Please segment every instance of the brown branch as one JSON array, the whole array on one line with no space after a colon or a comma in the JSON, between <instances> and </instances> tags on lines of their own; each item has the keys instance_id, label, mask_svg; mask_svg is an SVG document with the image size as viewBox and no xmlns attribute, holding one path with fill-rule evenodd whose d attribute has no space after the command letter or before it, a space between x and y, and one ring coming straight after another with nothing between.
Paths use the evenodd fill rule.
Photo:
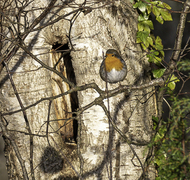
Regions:
<instances>
[{"instance_id":1,"label":"brown branch","mask_svg":"<svg viewBox=\"0 0 190 180\"><path fill-rule=\"evenodd\" d=\"M29 135L41 137L46 137L46 135L41 135L32 133L32 134L27 132L16 130L12 130L8 129L7 131L21 133L27 135Z\"/></svg>"},{"instance_id":2,"label":"brown branch","mask_svg":"<svg viewBox=\"0 0 190 180\"><path fill-rule=\"evenodd\" d=\"M181 47L183 35L184 30L186 21L187 13L190 7L190 0L187 0L184 5L183 10L183 12L182 12L180 17L180 21L178 25L176 38L175 42L174 49L181 49ZM179 57L181 51L177 50L173 52L172 57L171 59L175 61L177 61Z\"/></svg>"},{"instance_id":3,"label":"brown branch","mask_svg":"<svg viewBox=\"0 0 190 180\"><path fill-rule=\"evenodd\" d=\"M188 10L189 10L190 4L190 0L187 0L184 4L183 12L181 14L180 18L180 22L179 22L177 31L175 43L174 48L175 49L172 55L171 60L168 67L165 72L163 76L164 80L165 83L173 73L175 69L176 65L176 61L179 59L181 51L181 47L183 35ZM161 121L162 113L162 108L163 96L166 90L164 89L162 89L158 94L157 102L158 106L158 116ZM163 86L164 88L164 85Z\"/></svg>"},{"instance_id":4,"label":"brown branch","mask_svg":"<svg viewBox=\"0 0 190 180\"><path fill-rule=\"evenodd\" d=\"M52 101L50 99L49 104L48 111L47 120L46 133L47 141L49 145L50 146L51 146L49 140L48 135L49 123L50 113Z\"/></svg>"},{"instance_id":5,"label":"brown branch","mask_svg":"<svg viewBox=\"0 0 190 180\"><path fill-rule=\"evenodd\" d=\"M88 84L81 86L76 86L73 88L65 92L55 96L50 97L42 98L34 103L26 107L10 112L1 114L4 116L9 115L10 115L26 110L46 100L53 100L68 94L70 94L74 92L81 91L91 88L97 91L100 95L100 97L96 98L95 101L97 101L108 98L107 97L107 91L103 91L94 83L90 83L92 84ZM137 90L141 90L149 87L160 86L162 86L164 83L163 79L161 78L157 79L155 79L146 84L130 86L122 86L112 90L108 91L108 97L112 97L123 92L129 91L128 92ZM81 113L90 107L97 104L95 103L97 102L93 102L88 105L80 109Z\"/></svg>"}]
</instances>

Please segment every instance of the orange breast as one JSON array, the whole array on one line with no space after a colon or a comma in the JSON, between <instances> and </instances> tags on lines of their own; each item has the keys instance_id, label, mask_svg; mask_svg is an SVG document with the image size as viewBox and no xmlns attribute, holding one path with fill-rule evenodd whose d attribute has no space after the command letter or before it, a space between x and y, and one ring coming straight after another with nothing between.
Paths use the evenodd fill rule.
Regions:
<instances>
[{"instance_id":1,"label":"orange breast","mask_svg":"<svg viewBox=\"0 0 190 180\"><path fill-rule=\"evenodd\" d=\"M123 68L123 64L121 63L120 59L116 58L118 57L112 56L112 54L107 54L107 56L105 60L106 71L109 72L114 68L118 71L119 71Z\"/></svg>"}]
</instances>

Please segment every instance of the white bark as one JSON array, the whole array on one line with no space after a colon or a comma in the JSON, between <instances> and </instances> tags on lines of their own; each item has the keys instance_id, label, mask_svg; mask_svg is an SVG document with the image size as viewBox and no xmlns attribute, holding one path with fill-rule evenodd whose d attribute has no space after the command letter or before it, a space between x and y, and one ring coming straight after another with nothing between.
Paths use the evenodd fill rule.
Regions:
<instances>
[{"instance_id":1,"label":"white bark","mask_svg":"<svg viewBox=\"0 0 190 180\"><path fill-rule=\"evenodd\" d=\"M71 53L72 61L76 78L77 86L83 85L94 82L102 89L105 90L105 83L100 77L99 72L99 68L103 58L102 53L111 48L118 50L127 64L128 72L126 79L121 83L124 85L132 85L135 83L142 84L151 80L147 77L143 76L144 69L148 68L148 64L135 40L137 24L137 12L133 10L131 2L117 1L119 2L113 2L113 6L107 5L103 6L104 2L89 6L95 9L88 13L80 12L73 24L69 35L70 23L66 20L62 20L43 31L35 32L31 33L25 41L27 45L32 45L31 52L46 64L53 64L51 57L48 53L51 47L47 43L52 44L58 41L63 44L68 42L67 36L70 36L74 49ZM132 180L139 179L142 173L142 168L128 145L114 129L113 136L109 137L109 121L103 110L100 106L93 106L82 113L81 117L78 141L80 164L75 152L70 147L70 151L63 145L59 134L54 133L49 135L50 144L58 150L63 149L64 154L67 154L72 164L77 171L85 179L107 179L111 177L114 179L127 179ZM120 130L133 142L149 142L151 135L151 118L155 111L153 98L151 96L152 88L141 91L131 92L128 99L124 98L124 94L120 94L109 99L110 110L112 118ZM35 60L19 51L9 64L9 67L14 72L13 78L22 101L25 106L32 104L41 98L52 96L51 79L49 71L43 68L39 70L40 65ZM65 159L63 171L54 175L46 174L38 168L43 151L47 145L47 139L34 136L34 168L37 167L34 174L36 179L52 179L63 173L65 177L72 176L77 176ZM44 101L39 104L27 110L27 114L33 134L39 132L44 135L46 131L46 125L42 126L47 119L48 113L48 101ZM0 98L4 111L13 111L20 108L8 79L1 88ZM29 154L29 137L21 133L13 133L14 140L16 141L25 163L28 173L30 173ZM88 89L87 90L78 92L79 108L82 108L94 101L99 95L94 89ZM26 131L24 118L21 112L6 117L9 122L8 129L22 131ZM143 165L147 155L146 146L132 146L140 159ZM62 15L70 12L76 8L65 8L57 14ZM35 1L31 6L41 7L48 2ZM57 122L52 122L49 131L54 131L59 128ZM107 155L110 150L112 154L111 165L112 163L112 175L110 173L110 162ZM52 105L50 119L55 119L55 113ZM108 85L109 90L116 88L120 84ZM71 7L80 7L77 5L82 5L83 1L79 1ZM37 14L32 14L29 18L33 19L38 16L39 10ZM1 75L1 79L5 78L7 73L4 71ZM54 94L61 92L54 86ZM13 155L17 168L21 167ZM19 177L22 177L21 168L15 172L20 172ZM68 89L67 85L63 84L63 88ZM107 100L103 100L106 107L107 107ZM46 43L43 42L45 37ZM72 152L74 154L72 159ZM36 71L30 71L37 69Z\"/></svg>"},{"instance_id":2,"label":"white bark","mask_svg":"<svg viewBox=\"0 0 190 180\"><path fill-rule=\"evenodd\" d=\"M8 65L9 68L14 77L12 77L22 102L25 107L32 104L36 102L42 98L51 97L52 95L51 81L50 72L44 68L40 68L41 65L20 49L18 53L11 60ZM19 132L24 132L28 133L28 130L26 128L26 123L23 116L23 112L21 112L5 117L8 122L7 129L12 131L8 131L9 135L16 144L17 145L28 174L29 179L31 179L30 164L30 144L29 135ZM48 101L44 101L32 107L26 111L27 117L29 121L31 130L33 134L45 135L47 123L49 102ZM1 89L0 94L1 108L3 113L8 112L14 111L20 109L20 106L16 97L13 90L5 68L2 70L0 78L1 82ZM49 51L51 46L45 45L42 32L38 31L29 34L25 41L26 45L29 46L30 52L37 56L43 63L48 64L50 60ZM41 158L43 154L44 149L48 146L47 138L42 137L34 136L33 141L33 150L34 174L36 179L51 179L50 175L45 173L41 171L39 167ZM23 173L22 169L13 149L9 147L6 147L7 151L7 157L6 157L9 162L8 167L14 170L11 175L10 173L8 178L19 179L23 177ZM53 134L49 134L49 138L50 144L58 150L62 146L61 141L59 134L55 133ZM48 1L33 1L28 8L34 8L45 7ZM32 23L36 17L38 17L42 11L32 11L29 15L29 22ZM59 128L57 122L51 122L49 128L49 132L53 132ZM52 105L50 115L50 120L55 119L55 114Z\"/></svg>"},{"instance_id":3,"label":"white bark","mask_svg":"<svg viewBox=\"0 0 190 180\"><path fill-rule=\"evenodd\" d=\"M128 67L128 75L122 84L133 84L138 80L138 84L147 82L149 79L143 76L144 68L148 66L146 59L145 62L139 47L135 42L136 29L137 25L137 14L132 8L132 4L128 3L127 7L123 2L115 2L114 5L117 11L115 16L113 9L104 7L96 9L87 14L81 13L75 21L71 31L71 38L75 51L71 52L74 67L76 75L77 85L82 85L94 82L98 84L103 89L105 89L105 82L103 82L99 75L99 70L100 64L103 58L101 53L110 48L114 48L120 52ZM93 106L82 114L81 119L82 128L81 137L81 153L84 163L83 172L86 179L98 179L102 176L102 179L108 179L110 175L108 175L107 169L109 166L109 161L105 159L107 151L109 139L109 133L108 120L102 108L97 106ZM116 125L129 137L135 141L143 141L147 142L150 140L151 132L151 120L154 110L154 105L153 98L149 98L151 92L152 88L141 91L132 92L130 98L127 102L123 99L124 95L119 95L110 99L110 109L112 117L116 116L117 118ZM129 179L134 180L139 178L142 172L140 165L136 158L134 158L135 164L132 163L133 154L127 143L123 143L121 137L115 132L113 139L112 153L113 179L117 178L122 179ZM92 89L87 89L86 91L78 92L79 102L80 107L86 106L100 95ZM143 165L146 156L145 147L133 146ZM118 86L118 85L109 85L109 90L110 90ZM115 148L117 143L120 143L120 147ZM68 30L68 26L64 26L65 30ZM104 103L107 107L107 102L105 99ZM145 103L144 103L148 98L150 99ZM116 152L118 148L120 152Z\"/></svg>"}]
</instances>

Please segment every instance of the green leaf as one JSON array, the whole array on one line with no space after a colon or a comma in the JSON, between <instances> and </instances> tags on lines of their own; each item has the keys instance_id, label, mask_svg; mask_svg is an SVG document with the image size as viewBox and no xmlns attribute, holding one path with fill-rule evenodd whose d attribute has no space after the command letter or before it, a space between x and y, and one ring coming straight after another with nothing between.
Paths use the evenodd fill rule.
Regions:
<instances>
[{"instance_id":1,"label":"green leaf","mask_svg":"<svg viewBox=\"0 0 190 180\"><path fill-rule=\"evenodd\" d=\"M155 46L157 50L163 50L163 48L162 39L158 36L157 35L155 42Z\"/></svg>"},{"instance_id":2,"label":"green leaf","mask_svg":"<svg viewBox=\"0 0 190 180\"><path fill-rule=\"evenodd\" d=\"M163 8L161 9L165 9L170 10L171 8L169 5L160 1L156 1L158 2L158 5L156 6Z\"/></svg>"},{"instance_id":3,"label":"green leaf","mask_svg":"<svg viewBox=\"0 0 190 180\"><path fill-rule=\"evenodd\" d=\"M173 74L170 80L170 81L179 82L180 80L174 75Z\"/></svg>"},{"instance_id":4,"label":"green leaf","mask_svg":"<svg viewBox=\"0 0 190 180\"><path fill-rule=\"evenodd\" d=\"M170 6L165 3L164 3L160 1L153 1L152 3L151 1L152 7L152 11L155 16L156 16L156 20L160 23L163 24L165 19L166 22L167 21L171 21L173 20L171 14L168 10L172 9L171 8ZM148 11L148 14L150 14L150 8Z\"/></svg>"},{"instance_id":5,"label":"green leaf","mask_svg":"<svg viewBox=\"0 0 190 180\"><path fill-rule=\"evenodd\" d=\"M150 45L153 45L153 41L152 37L147 37L147 40Z\"/></svg>"},{"instance_id":6,"label":"green leaf","mask_svg":"<svg viewBox=\"0 0 190 180\"><path fill-rule=\"evenodd\" d=\"M143 22L145 23L143 24L145 24L151 28L149 29L152 29L153 31L154 27L153 24L151 20L147 20Z\"/></svg>"},{"instance_id":7,"label":"green leaf","mask_svg":"<svg viewBox=\"0 0 190 180\"><path fill-rule=\"evenodd\" d=\"M144 13L146 10L147 3L141 2L143 1L140 1L136 2L133 6L133 8L137 8L142 12Z\"/></svg>"},{"instance_id":8,"label":"green leaf","mask_svg":"<svg viewBox=\"0 0 190 180\"><path fill-rule=\"evenodd\" d=\"M152 61L156 64L161 64L159 63L163 60L162 59L156 56L154 56L154 61Z\"/></svg>"},{"instance_id":9,"label":"green leaf","mask_svg":"<svg viewBox=\"0 0 190 180\"><path fill-rule=\"evenodd\" d=\"M169 79L168 87L172 90L174 90L176 85L176 82L180 81L179 80L175 75L171 75L173 76L166 81L167 83Z\"/></svg>"},{"instance_id":10,"label":"green leaf","mask_svg":"<svg viewBox=\"0 0 190 180\"><path fill-rule=\"evenodd\" d=\"M159 119L158 117L154 116L152 116L152 119L158 123Z\"/></svg>"},{"instance_id":11,"label":"green leaf","mask_svg":"<svg viewBox=\"0 0 190 180\"><path fill-rule=\"evenodd\" d=\"M163 18L161 17L163 16L156 16L156 20L160 23L163 24L164 22Z\"/></svg>"},{"instance_id":12,"label":"green leaf","mask_svg":"<svg viewBox=\"0 0 190 180\"><path fill-rule=\"evenodd\" d=\"M144 21L142 21L138 23L138 30L141 31L148 31L146 32L150 33L150 29L154 29L153 26L153 25L152 21L148 20L149 21L146 20Z\"/></svg>"},{"instance_id":13,"label":"green leaf","mask_svg":"<svg viewBox=\"0 0 190 180\"><path fill-rule=\"evenodd\" d=\"M169 4L164 3L163 2L164 7L169 10L172 8L168 5Z\"/></svg>"},{"instance_id":14,"label":"green leaf","mask_svg":"<svg viewBox=\"0 0 190 180\"><path fill-rule=\"evenodd\" d=\"M158 1L151 1L151 4L155 6L158 6L156 5L160 2Z\"/></svg>"},{"instance_id":15,"label":"green leaf","mask_svg":"<svg viewBox=\"0 0 190 180\"><path fill-rule=\"evenodd\" d=\"M143 31L144 29L143 23L141 22L139 22L138 25L138 31Z\"/></svg>"},{"instance_id":16,"label":"green leaf","mask_svg":"<svg viewBox=\"0 0 190 180\"><path fill-rule=\"evenodd\" d=\"M141 1L139 1L139 5L138 8L141 12L145 12L146 10L146 8L147 4Z\"/></svg>"},{"instance_id":17,"label":"green leaf","mask_svg":"<svg viewBox=\"0 0 190 180\"><path fill-rule=\"evenodd\" d=\"M162 7L158 9L162 9L165 8L163 2L159 1L158 2L157 7Z\"/></svg>"},{"instance_id":18,"label":"green leaf","mask_svg":"<svg viewBox=\"0 0 190 180\"><path fill-rule=\"evenodd\" d=\"M190 73L190 59L184 59L180 61L176 64L178 65L178 70L182 71L186 71Z\"/></svg>"},{"instance_id":19,"label":"green leaf","mask_svg":"<svg viewBox=\"0 0 190 180\"><path fill-rule=\"evenodd\" d=\"M164 58L165 54L164 51L160 51L161 54Z\"/></svg>"},{"instance_id":20,"label":"green leaf","mask_svg":"<svg viewBox=\"0 0 190 180\"><path fill-rule=\"evenodd\" d=\"M148 48L143 44L145 43L141 43L141 45L144 51L145 50Z\"/></svg>"},{"instance_id":21,"label":"green leaf","mask_svg":"<svg viewBox=\"0 0 190 180\"><path fill-rule=\"evenodd\" d=\"M133 8L137 8L139 6L139 2L136 2L133 6Z\"/></svg>"},{"instance_id":22,"label":"green leaf","mask_svg":"<svg viewBox=\"0 0 190 180\"><path fill-rule=\"evenodd\" d=\"M161 180L161 178L160 177L156 177L156 180Z\"/></svg>"},{"instance_id":23,"label":"green leaf","mask_svg":"<svg viewBox=\"0 0 190 180\"><path fill-rule=\"evenodd\" d=\"M152 62L156 64L161 64L159 63L163 60L154 54L159 52L157 52L156 50L156 52L148 54L147 57L150 59L147 61Z\"/></svg>"},{"instance_id":24,"label":"green leaf","mask_svg":"<svg viewBox=\"0 0 190 180\"><path fill-rule=\"evenodd\" d=\"M168 87L172 90L174 90L176 86L175 82L170 82L168 85Z\"/></svg>"},{"instance_id":25,"label":"green leaf","mask_svg":"<svg viewBox=\"0 0 190 180\"><path fill-rule=\"evenodd\" d=\"M152 10L151 8L152 6L148 4L147 7L147 13L150 14Z\"/></svg>"},{"instance_id":26,"label":"green leaf","mask_svg":"<svg viewBox=\"0 0 190 180\"><path fill-rule=\"evenodd\" d=\"M163 9L160 11L162 18L166 21L173 21L171 14L167 11L168 10Z\"/></svg>"},{"instance_id":27,"label":"green leaf","mask_svg":"<svg viewBox=\"0 0 190 180\"><path fill-rule=\"evenodd\" d=\"M164 73L166 69L155 69L157 70L152 70L153 76L155 78L160 78Z\"/></svg>"},{"instance_id":28,"label":"green leaf","mask_svg":"<svg viewBox=\"0 0 190 180\"><path fill-rule=\"evenodd\" d=\"M145 19L143 15L141 13L138 17L138 22L144 21Z\"/></svg>"},{"instance_id":29,"label":"green leaf","mask_svg":"<svg viewBox=\"0 0 190 180\"><path fill-rule=\"evenodd\" d=\"M159 52L155 50L151 50L151 54L152 53L156 56L160 55L159 54Z\"/></svg>"},{"instance_id":30,"label":"green leaf","mask_svg":"<svg viewBox=\"0 0 190 180\"><path fill-rule=\"evenodd\" d=\"M138 33L137 31L137 36L135 37L139 38L144 44L147 40L148 35L149 37L149 32L145 31L139 31Z\"/></svg>"},{"instance_id":31,"label":"green leaf","mask_svg":"<svg viewBox=\"0 0 190 180\"><path fill-rule=\"evenodd\" d=\"M159 7L158 9L155 5L154 7L153 5L152 10L153 13L156 17L160 15L160 12Z\"/></svg>"},{"instance_id":32,"label":"green leaf","mask_svg":"<svg viewBox=\"0 0 190 180\"><path fill-rule=\"evenodd\" d=\"M136 42L137 43L141 43L143 41L141 39L137 37Z\"/></svg>"}]
</instances>

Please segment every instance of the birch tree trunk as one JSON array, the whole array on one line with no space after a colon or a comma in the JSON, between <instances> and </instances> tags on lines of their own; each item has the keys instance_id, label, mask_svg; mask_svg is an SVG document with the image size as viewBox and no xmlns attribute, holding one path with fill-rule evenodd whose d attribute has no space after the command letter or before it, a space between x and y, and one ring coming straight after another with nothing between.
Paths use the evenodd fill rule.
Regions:
<instances>
[{"instance_id":1,"label":"birch tree trunk","mask_svg":"<svg viewBox=\"0 0 190 180\"><path fill-rule=\"evenodd\" d=\"M124 92L124 87L117 84L108 84L108 92L105 83L100 77L99 70L106 49L116 49L125 61L127 65L128 73L121 85L130 85L129 87L140 86L149 82L150 78L147 73L149 65L140 48L136 43L137 20L138 14L132 7L130 1L101 1L88 2L84 1L58 2L54 5L52 0L52 8L49 12L31 31L38 27L38 31L30 32L22 42L18 42L19 49L9 61L4 63L4 67L1 73L1 91L0 95L1 113L1 126L6 144L5 154L7 159L7 166L9 178L18 179L79 179L128 179L132 180L149 178L154 180L154 168L145 164L150 152L146 146L151 139L152 131L152 117L156 111L153 86ZM29 25L48 7L49 1L39 1L33 0L25 9L43 8L38 10L28 12L26 16ZM11 75L17 90L13 91L13 84L9 79ZM3 54L12 41L7 40L8 44L2 50ZM46 26L50 21L55 23ZM23 34L27 29L21 29ZM107 95L111 96L108 102Z\"/></svg>"}]
</instances>

